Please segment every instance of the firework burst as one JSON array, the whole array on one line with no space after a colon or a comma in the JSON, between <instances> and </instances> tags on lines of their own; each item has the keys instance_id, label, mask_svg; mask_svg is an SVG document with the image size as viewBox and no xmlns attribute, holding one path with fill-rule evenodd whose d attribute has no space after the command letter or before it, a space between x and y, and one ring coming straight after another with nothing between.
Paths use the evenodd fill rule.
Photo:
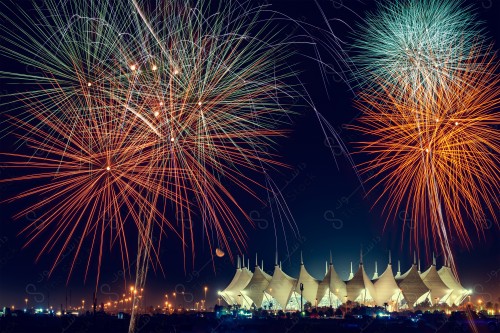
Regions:
<instances>
[{"instance_id":1,"label":"firework burst","mask_svg":"<svg viewBox=\"0 0 500 333\"><path fill-rule=\"evenodd\" d=\"M43 153L59 155L50 158L52 168L58 160L63 168L53 168L50 172L17 178L12 180L49 179L65 179L56 173L64 171L68 178L76 158L93 171L89 174L75 170L79 177L89 176L88 181L76 180L74 189L86 194L87 202L98 202L103 194L110 198L92 209L93 218L102 218L119 202L123 216L135 222L145 245L151 236L151 226L164 224L163 230L172 227L179 231L184 247L194 255L194 229L198 224L209 239L210 248L221 247L231 255L231 245L240 249L245 243L245 232L239 216L251 222L232 194L235 186L258 198L254 188L266 189L250 175L264 174L269 167L281 165L270 151L274 138L285 134L279 128L288 122L288 102L298 93L284 82L295 74L283 63L287 56L285 45L277 39L275 30L259 20L260 10L249 5L230 2L215 8L208 2L189 3L178 1L166 1L151 9L145 0L112 3L96 2L62 6L54 1L47 1L44 8L35 8L34 13L3 12L2 17L18 31L4 35L7 43L1 49L3 54L33 68L34 74L1 73L4 78L26 82L30 88L16 95L21 105L9 107L9 114L14 114L14 127L29 133L23 136ZM106 193L93 189L95 177L103 181L123 168L128 172L112 183L113 187ZM64 201L67 217L78 217L87 205L74 200L72 205ZM118 196L130 195L126 190L115 187L126 183L138 197L134 206ZM23 156L33 164L30 170L39 170L44 161ZM78 146L101 147L96 151L82 150L77 156ZM103 160L104 156L113 161L130 161L115 169L118 165ZM22 196L40 195L38 191L29 191ZM47 208L48 201L42 201L39 208ZM144 218L144 211L152 211L151 217Z\"/></svg>"},{"instance_id":2,"label":"firework burst","mask_svg":"<svg viewBox=\"0 0 500 333\"><path fill-rule=\"evenodd\" d=\"M366 135L368 140L359 142L361 151L367 153L371 160L361 165L362 172L372 172L369 180L375 183L373 188L381 188L382 193L379 200L384 197L388 201L383 207L390 216L395 216L398 210L404 211L407 219L412 222L412 238L417 245L423 237L428 246L430 232L434 235L435 246L442 247L446 256L452 261L449 235L455 235L464 244L470 244L468 221L473 223L478 233L483 233L489 215L496 222L500 173L499 164L500 142L497 127L500 123L500 116L496 110L500 103L500 79L497 73L498 65L494 56L483 56L473 48L466 62L462 63L461 68L447 72L445 76L450 78L443 83L444 79L437 81L425 76L425 82L408 85L405 90L398 89L396 79L379 81L379 86L362 92L356 104L363 113L354 129Z\"/></svg>"},{"instance_id":3,"label":"firework burst","mask_svg":"<svg viewBox=\"0 0 500 333\"><path fill-rule=\"evenodd\" d=\"M471 67L463 67L470 60L471 50L474 46L482 43L481 36L482 29L473 12L471 7L463 6L461 1L445 0L402 0L379 6L377 12L369 14L361 27L356 33L355 47L359 53L353 59L358 68L355 77L364 85L376 87L379 79L392 83L392 89L414 89L415 84L439 83L444 84L449 81L449 74L462 70L470 71Z\"/></svg>"},{"instance_id":4,"label":"firework burst","mask_svg":"<svg viewBox=\"0 0 500 333\"><path fill-rule=\"evenodd\" d=\"M1 154L11 160L6 162L6 167L28 171L27 175L1 180L5 181L28 181L32 184L38 184L8 200L9 201L38 197L39 201L16 214L15 219L23 216L30 211L41 211L38 217L22 230L28 237L27 245L41 235L45 235L47 240L38 257L45 253L54 252L55 258L51 271L60 263L61 257L73 239L80 235L78 245L71 266L70 275L82 247L88 237L91 243L87 265L86 276L94 254L98 258L98 267L101 262L105 239L109 238L109 248L117 244L122 253L122 262L124 270L128 264L129 253L125 231L130 223L134 225L142 242L150 246L151 240L145 230L147 225L151 223L160 228L161 232L165 234L164 228L174 229L170 223L150 200L146 194L161 189L163 195L172 199L179 198L168 191L168 187L161 183L158 174L165 172L152 167L150 160L153 149L153 143L140 141L139 132L144 131L143 124L137 118L120 120L107 108L103 108L84 119L78 116L69 124L50 113L42 113L39 108L33 111L32 120L37 126L16 118L11 118L11 122L23 135L18 137L33 154L13 153ZM147 218L139 217L140 212L152 212ZM179 204L188 205L187 201ZM35 174L30 171L37 170Z\"/></svg>"}]
</instances>

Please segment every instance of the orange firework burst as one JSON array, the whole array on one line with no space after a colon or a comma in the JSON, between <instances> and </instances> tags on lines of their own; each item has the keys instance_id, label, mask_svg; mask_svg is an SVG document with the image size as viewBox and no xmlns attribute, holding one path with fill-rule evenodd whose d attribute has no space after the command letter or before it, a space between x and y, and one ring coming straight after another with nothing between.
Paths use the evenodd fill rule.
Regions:
<instances>
[{"instance_id":1,"label":"orange firework burst","mask_svg":"<svg viewBox=\"0 0 500 333\"><path fill-rule=\"evenodd\" d=\"M4 48L4 54L34 68L34 74L2 73L1 76L28 83L29 90L15 94L24 105L9 108L9 113L17 112L12 122L22 136L39 154L11 154L11 167L25 167L29 175L8 180L52 180L51 185L33 188L12 199L43 195L48 196L34 207L43 211L43 229L27 229L32 240L51 226L61 231L50 235L44 252L53 250L59 241L62 252L73 235L91 236L93 243L101 244L98 253L100 258L106 226L116 222L118 234L111 237L113 243L118 240L122 249L126 249L124 226L129 219L138 228L140 243L136 276L142 275L138 266L148 265L142 258L150 256L151 243L153 227L174 228L182 239L184 253L190 250L194 254L195 226L207 236L212 254L217 246L232 256L231 246L240 250L245 243L245 233L241 219L251 222L233 195L234 187L258 197L255 187L267 190L254 176L265 174L267 169L283 164L273 161L275 155L268 151L275 137L285 134L278 127L288 122L288 101L299 95L285 80L296 75L284 61L288 55L285 42L277 39L275 30L259 22L260 8L242 7L240 3L221 4L217 11L207 2L168 1L153 7L146 1L120 2L113 6L101 1L64 6L55 1L48 0L44 9L36 8L37 15L13 13L12 17L21 16L27 20L13 20L6 14L0 15L17 29L6 39L12 49Z\"/></svg>"},{"instance_id":2,"label":"orange firework burst","mask_svg":"<svg viewBox=\"0 0 500 333\"><path fill-rule=\"evenodd\" d=\"M55 268L72 241L80 235L71 267L71 272L85 240L90 239L91 245L87 265L87 273L94 253L100 266L105 240L109 237L109 248L116 244L121 250L124 269L128 262L128 248L125 233L127 223L134 224L142 244L150 246L152 241L148 232L152 225L159 227L162 233L168 228L173 228L147 194L153 192L175 200L183 200L169 191L160 180L164 171L151 166L150 159L154 146L151 142L142 142L143 123L136 118L117 118L110 108L100 108L99 112L89 113L86 118L77 117L69 124L51 113L32 110L34 125L22 120L11 118L13 124L27 134L19 137L36 153L2 153L11 160L5 163L7 167L28 171L27 175L1 180L6 181L29 181L38 184L8 200L10 201L39 196L41 200L15 215L16 219L32 211L41 211L40 215L22 231L28 236L28 244L43 233L48 234L48 239L38 256L55 250L55 259L51 271ZM179 205L188 205L185 201Z\"/></svg>"},{"instance_id":3,"label":"orange firework burst","mask_svg":"<svg viewBox=\"0 0 500 333\"><path fill-rule=\"evenodd\" d=\"M497 127L500 123L500 114L495 110L500 104L500 78L496 73L498 66L494 56L480 56L473 50L468 60L461 69L446 73L446 82L429 78L424 82L406 85L404 89L398 89L397 84L379 83L382 89L376 88L361 93L356 105L363 113L354 129L367 136L368 140L360 142L361 152L368 153L369 160L361 165L362 172L371 174L367 180L375 182L373 188L381 188L382 193L377 201L385 197L384 211L394 217L400 208L408 220L413 221L413 240L418 247L421 234L429 246L429 233L433 232L435 246L441 246L447 259L453 261L448 235L456 235L463 244L470 245L467 223L471 221L479 234L483 231L489 216L497 223L496 215L499 204L499 170L500 136Z\"/></svg>"}]
</instances>

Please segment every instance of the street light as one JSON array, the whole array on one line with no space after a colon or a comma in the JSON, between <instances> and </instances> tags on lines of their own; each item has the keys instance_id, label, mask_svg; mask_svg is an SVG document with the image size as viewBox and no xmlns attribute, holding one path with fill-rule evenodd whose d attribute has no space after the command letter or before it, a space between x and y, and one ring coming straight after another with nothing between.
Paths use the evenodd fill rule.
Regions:
<instances>
[{"instance_id":1,"label":"street light","mask_svg":"<svg viewBox=\"0 0 500 333\"><path fill-rule=\"evenodd\" d=\"M85 308L85 301L86 300L82 299L82 310L86 309Z\"/></svg>"},{"instance_id":2,"label":"street light","mask_svg":"<svg viewBox=\"0 0 500 333\"><path fill-rule=\"evenodd\" d=\"M28 307L28 298L25 298L25 300L26 310Z\"/></svg>"},{"instance_id":3,"label":"street light","mask_svg":"<svg viewBox=\"0 0 500 333\"><path fill-rule=\"evenodd\" d=\"M204 299L206 300L207 295L207 291L208 289L206 285L204 288L204 297L205 295Z\"/></svg>"},{"instance_id":4,"label":"street light","mask_svg":"<svg viewBox=\"0 0 500 333\"><path fill-rule=\"evenodd\" d=\"M304 287L303 283L300 283L301 300L300 309L301 312L303 312L303 293Z\"/></svg>"},{"instance_id":5,"label":"street light","mask_svg":"<svg viewBox=\"0 0 500 333\"><path fill-rule=\"evenodd\" d=\"M145 308L145 302L143 296L144 288L141 288L140 291L140 308L141 308L143 312Z\"/></svg>"}]
</instances>

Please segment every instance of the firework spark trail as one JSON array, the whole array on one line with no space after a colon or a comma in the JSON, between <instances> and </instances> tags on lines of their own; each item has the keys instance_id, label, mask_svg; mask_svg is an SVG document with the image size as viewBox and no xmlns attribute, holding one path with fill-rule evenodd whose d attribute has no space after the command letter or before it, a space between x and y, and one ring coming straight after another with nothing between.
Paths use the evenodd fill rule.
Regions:
<instances>
[{"instance_id":1,"label":"firework spark trail","mask_svg":"<svg viewBox=\"0 0 500 333\"><path fill-rule=\"evenodd\" d=\"M158 149L168 154L171 160L188 174L182 187L193 188L196 194L196 201L204 207L203 214L211 221L217 236L230 251L229 244L224 237L223 226L220 222L221 218L230 226L227 231L239 243L243 242L244 233L226 201L243 213L236 201L218 178L222 175L250 193L252 191L243 181L255 182L243 175L243 170L263 171L261 164L275 164L263 150L273 143L269 139L274 136L284 134L272 128L279 124L273 119L273 115L282 113L282 105L275 105L275 95L290 94L281 80L290 75L278 68L279 76L266 74L283 59L279 49L266 47L260 40L251 35L251 30L240 13L236 12L227 17L220 14L202 18L199 10L186 10L181 27L189 26L190 36L186 36L185 29L175 29L154 20L165 16L161 14L147 15L153 18L147 22L145 30L157 29L153 39L147 43L153 51L159 47L154 42L158 40L168 40L175 49L174 55L163 56L165 50L157 50L153 63L134 63L139 68L151 68L150 72L138 73L130 89L134 95L138 89L137 99L133 99L136 109L155 108L148 115L161 135L156 139ZM163 163L165 157L160 155L157 163ZM204 25L210 27L209 33L203 30ZM221 25L221 20L228 21L229 25ZM142 91L152 86L151 93ZM189 217L185 223L192 223ZM165 93L158 96L157 91ZM222 217L216 212L223 212Z\"/></svg>"},{"instance_id":2,"label":"firework spark trail","mask_svg":"<svg viewBox=\"0 0 500 333\"><path fill-rule=\"evenodd\" d=\"M382 193L378 200L388 198L384 208L390 217L396 215L399 208L403 208L414 222L412 237L417 246L422 235L428 246L430 232L434 233L434 246L443 246L445 257L453 263L453 257L451 253L449 235L456 235L462 244L471 245L466 221L470 220L480 236L489 215L497 223L496 210L499 205L498 193L500 174L499 162L500 142L498 130L494 127L500 125L500 117L497 109L500 105L500 79L496 72L499 66L493 55L485 56L482 47L473 48L461 67L446 74L451 78L445 82L426 78L426 83L407 86L405 91L393 86L399 84L393 79L388 82L383 79L379 80L379 86L362 92L356 105L363 113L354 129L369 137L367 141L359 142L360 150L372 156L371 160L361 165L363 173L375 172L368 180L374 182L373 188L382 188Z\"/></svg>"}]
</instances>

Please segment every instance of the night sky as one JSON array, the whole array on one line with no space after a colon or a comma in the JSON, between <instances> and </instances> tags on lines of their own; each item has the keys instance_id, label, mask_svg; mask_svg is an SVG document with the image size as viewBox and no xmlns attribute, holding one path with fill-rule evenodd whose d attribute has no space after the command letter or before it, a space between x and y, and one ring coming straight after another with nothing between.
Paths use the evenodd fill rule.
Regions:
<instances>
[{"instance_id":1,"label":"night sky","mask_svg":"<svg viewBox=\"0 0 500 333\"><path fill-rule=\"evenodd\" d=\"M307 268L312 275L321 280L331 249L335 268L342 278L347 279L350 261L357 268L362 247L367 273L371 276L374 270L374 262L378 260L379 274L387 264L388 251L392 250L393 270L397 269L395 262L400 259L403 273L409 268L413 258L413 251L408 238L410 230L401 230L402 222L399 218L383 227L387 217L382 214L380 205L373 206L378 193L367 195L348 160L334 147L335 157L328 147L332 141L323 136L317 118L308 106L296 106L290 133L287 138L279 139L276 148L282 159L290 168L273 172L272 177L284 195L300 231L300 236L295 237L289 227L277 224L277 247L284 271L293 276L298 273L301 250ZM25 238L16 234L35 216L29 216L13 221L12 216L26 205L22 203L0 204L0 306L9 305L23 306L26 297L31 305L47 306L48 302L55 307L64 304L65 290L71 290L73 305L79 305L84 298L89 305L95 285L95 271L91 271L87 282L83 279L86 257L80 263L66 286L69 258L58 267L52 276L48 276L53 257L45 256L35 263L36 254L44 244L43 238L23 249ZM164 302L164 294L177 291L177 303L184 304L203 298L203 287L208 286L207 306L216 304L217 290L223 290L234 274L235 262L226 257L213 259L206 243L199 237L195 259L188 257L185 268L179 240L171 236L162 246L161 260L166 275L150 270L146 287L146 303L156 305ZM313 55L311 48L297 44L298 54L291 59L317 108L336 129L350 150L354 151L355 134L344 127L359 114L353 107L354 92L333 73L327 73L328 82L324 86L318 64L302 55ZM479 239L472 231L472 247L468 249L453 241L459 275L463 286L474 290L474 298L497 302L500 295L500 232L497 226L492 225ZM264 270L272 274L276 245L276 238L269 208L244 193L235 194L256 224L254 228L247 226L248 240L245 258L249 257L251 267L255 266L255 252L260 263L264 259ZM101 270L102 277L98 287L98 302L113 301L124 292L123 272L117 250L107 254ZM370 0L343 0L349 10L341 6L342 0L318 2L327 17L341 19L354 28L360 21L354 13L363 16L365 11L373 10L375 2ZM325 26L318 7L311 0L269 0L271 8L296 19L320 26ZM484 24L487 36L494 42L497 51L500 39L500 0L470 0ZM349 51L351 29L340 23L331 22L331 26L336 35L346 42L345 49ZM25 187L16 183L1 183L0 188L0 199L5 200ZM24 67L1 57L0 70L23 71ZM1 152L14 150L16 146L12 138L1 138ZM431 263L431 256L421 248L422 271ZM16 89L0 81L0 95ZM12 177L13 171L0 167L0 178ZM353 158L358 163L367 157L355 154ZM289 27L284 31L293 31L293 23L279 22ZM324 62L333 63L334 59L324 54ZM438 254L438 268L444 263ZM184 290L185 302L179 296Z\"/></svg>"}]
</instances>

